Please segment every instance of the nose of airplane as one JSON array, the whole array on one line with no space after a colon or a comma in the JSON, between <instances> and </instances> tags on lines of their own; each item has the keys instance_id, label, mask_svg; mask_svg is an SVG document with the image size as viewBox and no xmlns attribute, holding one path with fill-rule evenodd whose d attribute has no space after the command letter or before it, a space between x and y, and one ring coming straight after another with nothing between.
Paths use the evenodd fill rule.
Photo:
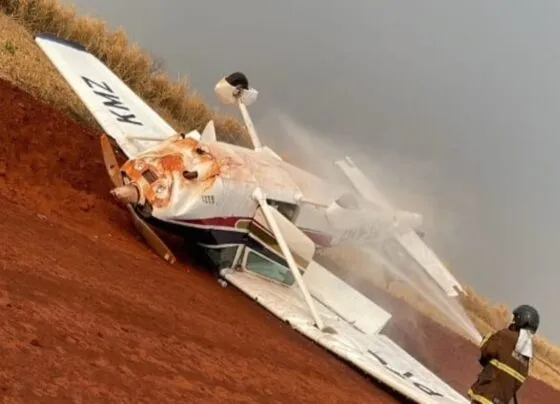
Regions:
<instances>
[{"instance_id":1,"label":"nose of airplane","mask_svg":"<svg viewBox=\"0 0 560 404\"><path fill-rule=\"evenodd\" d=\"M135 186L131 184L120 186L111 190L111 193L117 200L125 205L129 204L129 203L134 205L138 203L140 199L139 189Z\"/></svg>"}]
</instances>

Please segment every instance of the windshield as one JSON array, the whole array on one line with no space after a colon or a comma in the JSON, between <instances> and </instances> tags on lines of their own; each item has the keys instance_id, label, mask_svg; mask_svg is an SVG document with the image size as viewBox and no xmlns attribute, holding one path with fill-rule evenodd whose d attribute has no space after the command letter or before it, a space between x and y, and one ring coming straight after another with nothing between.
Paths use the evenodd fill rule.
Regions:
<instances>
[{"instance_id":1,"label":"windshield","mask_svg":"<svg viewBox=\"0 0 560 404\"><path fill-rule=\"evenodd\" d=\"M275 262L253 251L249 251L245 267L248 270L263 276L290 286L295 282L293 275L290 269Z\"/></svg>"}]
</instances>

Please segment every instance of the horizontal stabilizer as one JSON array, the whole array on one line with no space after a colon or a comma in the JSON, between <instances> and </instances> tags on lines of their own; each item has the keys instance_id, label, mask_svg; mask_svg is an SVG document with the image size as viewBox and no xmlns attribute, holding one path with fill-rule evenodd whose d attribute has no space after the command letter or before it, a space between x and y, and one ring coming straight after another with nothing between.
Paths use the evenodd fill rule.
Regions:
<instances>
[{"instance_id":1,"label":"horizontal stabilizer","mask_svg":"<svg viewBox=\"0 0 560 404\"><path fill-rule=\"evenodd\" d=\"M448 296L453 297L458 296L458 291L465 292L460 284L435 254L415 232L413 227L407 230L395 234L395 239L400 243L403 248L445 292ZM336 161L335 163L344 173L357 191L368 201L378 206L392 211L394 209L385 197L352 161L348 156L345 160Z\"/></svg>"},{"instance_id":2,"label":"horizontal stabilizer","mask_svg":"<svg viewBox=\"0 0 560 404\"><path fill-rule=\"evenodd\" d=\"M343 160L339 160L335 162L335 165L341 169L356 190L368 201L380 207L388 209L393 209L393 207L385 197L364 174L348 156Z\"/></svg>"},{"instance_id":3,"label":"horizontal stabilizer","mask_svg":"<svg viewBox=\"0 0 560 404\"><path fill-rule=\"evenodd\" d=\"M117 76L95 56L85 50L84 46L47 34L40 34L35 37L36 42L106 133L116 141L127 157L132 158L143 151L156 145L159 141L177 133L174 129L137 95Z\"/></svg>"},{"instance_id":4,"label":"horizontal stabilizer","mask_svg":"<svg viewBox=\"0 0 560 404\"><path fill-rule=\"evenodd\" d=\"M449 297L457 297L459 292L466 293L461 285L447 269L437 256L422 240L413 230L395 237L401 245L424 269L438 284Z\"/></svg>"}]
</instances>

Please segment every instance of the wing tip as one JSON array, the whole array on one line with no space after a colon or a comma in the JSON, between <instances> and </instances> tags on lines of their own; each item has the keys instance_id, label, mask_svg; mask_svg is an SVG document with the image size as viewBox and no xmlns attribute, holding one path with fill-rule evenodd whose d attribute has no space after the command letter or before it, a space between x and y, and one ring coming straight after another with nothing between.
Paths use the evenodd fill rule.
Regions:
<instances>
[{"instance_id":1,"label":"wing tip","mask_svg":"<svg viewBox=\"0 0 560 404\"><path fill-rule=\"evenodd\" d=\"M60 43L60 44L74 48L74 49L86 52L85 46L78 42L67 39L61 38L55 35L50 33L44 32L45 33L40 33L34 36L34 40L40 39Z\"/></svg>"}]
</instances>

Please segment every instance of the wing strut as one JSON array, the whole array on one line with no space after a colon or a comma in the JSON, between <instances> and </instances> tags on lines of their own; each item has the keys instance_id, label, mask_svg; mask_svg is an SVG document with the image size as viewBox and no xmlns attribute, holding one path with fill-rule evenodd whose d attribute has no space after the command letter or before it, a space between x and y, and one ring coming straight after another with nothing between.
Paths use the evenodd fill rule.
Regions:
<instances>
[{"instance_id":1,"label":"wing strut","mask_svg":"<svg viewBox=\"0 0 560 404\"><path fill-rule=\"evenodd\" d=\"M246 106L240 98L238 98L237 103L241 113L244 120L245 125L250 136L255 150L259 150L262 146L259 138L257 134L253 123Z\"/></svg>"},{"instance_id":2,"label":"wing strut","mask_svg":"<svg viewBox=\"0 0 560 404\"><path fill-rule=\"evenodd\" d=\"M273 232L275 237L293 275L298 285L304 296L306 302L310 309L316 325L320 330L325 330L324 324L317 311L312 298L306 286L291 252L276 220L275 215L276 211L268 205L266 198L260 188L257 188L253 194L253 196L260 206L261 207L267 222Z\"/></svg>"}]
</instances>

